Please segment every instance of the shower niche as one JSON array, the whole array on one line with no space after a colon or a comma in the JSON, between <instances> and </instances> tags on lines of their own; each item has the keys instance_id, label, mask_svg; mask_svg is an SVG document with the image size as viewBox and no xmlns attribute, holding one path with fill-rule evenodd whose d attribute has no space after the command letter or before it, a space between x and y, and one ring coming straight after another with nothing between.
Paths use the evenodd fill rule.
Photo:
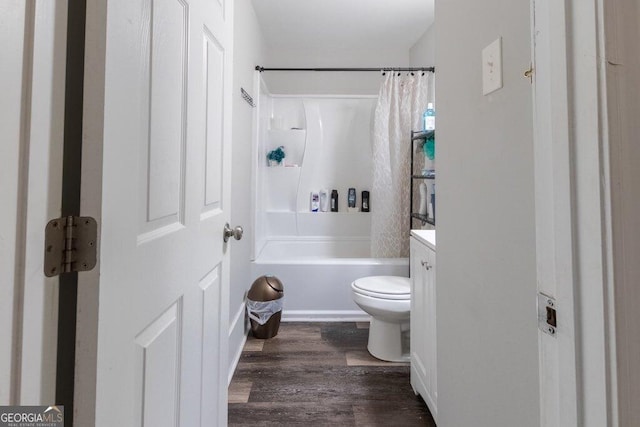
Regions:
<instances>
[{"instance_id":1,"label":"shower niche","mask_svg":"<svg viewBox=\"0 0 640 427\"><path fill-rule=\"evenodd\" d=\"M256 236L255 257L259 255L263 247L270 241L300 239L349 239L370 240L371 229L370 212L347 212L347 190L352 187L357 189L357 206L361 206L360 196L363 190L371 191L372 176L371 129L372 118L376 100L376 96L302 95L271 95L263 86L258 103L258 130L256 138L257 168L255 183L256 192L255 203ZM338 212L311 212L310 194L322 190L337 190L339 195ZM279 165L271 165L267 158L269 152L281 146L286 156ZM375 210L375 194L371 194L372 205Z\"/></svg>"}]
</instances>

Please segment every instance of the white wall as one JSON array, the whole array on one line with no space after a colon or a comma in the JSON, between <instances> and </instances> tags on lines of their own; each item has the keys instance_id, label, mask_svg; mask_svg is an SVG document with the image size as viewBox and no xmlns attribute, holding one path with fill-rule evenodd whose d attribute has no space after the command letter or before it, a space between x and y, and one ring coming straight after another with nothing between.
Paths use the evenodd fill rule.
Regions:
<instances>
[{"instance_id":1,"label":"white wall","mask_svg":"<svg viewBox=\"0 0 640 427\"><path fill-rule=\"evenodd\" d=\"M529 3L498 0L449 0L436 3L436 41L438 156L438 270L437 285L438 427L493 426L491 427L539 426L538 365L536 302L536 281L531 84L522 74L530 65L530 36ZM487 96L482 96L481 77L481 50L499 36L503 37L504 88Z\"/></svg>"},{"instance_id":2,"label":"white wall","mask_svg":"<svg viewBox=\"0 0 640 427\"><path fill-rule=\"evenodd\" d=\"M239 241L233 241L230 246L231 270L230 299L229 303L230 327L229 353L230 369L234 367L243 344L247 328L244 312L244 297L254 278L250 276L251 245L253 236L251 209L252 151L254 109L240 95L240 87L244 88L257 102L258 93L253 93L254 85L255 66L263 61L263 47L258 23L250 0L237 0L234 5L234 53L233 100L232 189L231 226L240 225L244 227L244 237Z\"/></svg>"},{"instance_id":3,"label":"white wall","mask_svg":"<svg viewBox=\"0 0 640 427\"><path fill-rule=\"evenodd\" d=\"M431 25L421 37L411 48L409 52L410 58L410 66L435 66L435 51L436 47L435 32L435 25Z\"/></svg>"}]
</instances>

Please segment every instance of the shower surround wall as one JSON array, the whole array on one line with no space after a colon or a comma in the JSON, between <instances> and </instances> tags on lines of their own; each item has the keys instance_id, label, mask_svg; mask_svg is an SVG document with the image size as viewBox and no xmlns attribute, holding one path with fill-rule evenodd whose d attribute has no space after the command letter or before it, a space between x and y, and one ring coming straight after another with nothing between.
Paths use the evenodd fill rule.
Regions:
<instances>
[{"instance_id":1,"label":"shower surround wall","mask_svg":"<svg viewBox=\"0 0 640 427\"><path fill-rule=\"evenodd\" d=\"M263 226L256 250L257 258L267 242L284 238L327 238L344 237L370 239L370 214L362 212L347 212L347 188L354 187L358 192L371 189L371 160L370 127L375 98L370 97L272 97L266 101L270 106L261 122L270 126L260 132L258 155L258 215L262 217ZM310 193L321 189L337 189L339 194L339 212L310 212ZM279 146L284 146L286 156L281 166L268 166L266 158L267 152ZM282 129L275 129L269 125L276 122L282 123ZM371 194L372 202L375 207L375 194Z\"/></svg>"},{"instance_id":2,"label":"shower surround wall","mask_svg":"<svg viewBox=\"0 0 640 427\"><path fill-rule=\"evenodd\" d=\"M265 273L278 276L285 285L285 308L282 315L285 320L302 320L321 319L325 320L364 319L368 317L353 302L350 296L350 283L358 277L374 275L408 275L408 261L404 259L374 259L370 257L371 213L347 211L347 188L354 187L357 191L357 207L361 205L361 190L371 191L371 125L377 96L284 96L270 95L263 83L259 99L257 143L258 167L256 177L254 261L252 265L254 278ZM339 191L339 212L310 212L310 193L322 189ZM266 158L267 152L283 145L286 155L282 166L268 166ZM371 193L372 211L376 206L376 194Z\"/></svg>"}]
</instances>

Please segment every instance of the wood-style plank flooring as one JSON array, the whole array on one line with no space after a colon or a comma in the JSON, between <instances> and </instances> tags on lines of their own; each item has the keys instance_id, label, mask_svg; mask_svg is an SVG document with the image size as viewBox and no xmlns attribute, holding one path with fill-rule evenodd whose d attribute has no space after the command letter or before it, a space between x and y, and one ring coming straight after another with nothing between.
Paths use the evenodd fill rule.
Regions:
<instances>
[{"instance_id":1,"label":"wood-style plank flooring","mask_svg":"<svg viewBox=\"0 0 640 427\"><path fill-rule=\"evenodd\" d=\"M410 385L410 370L408 364L383 362L370 356L366 349L368 334L368 323L288 323L281 323L278 336L267 340L259 340L249 336L229 389L229 426L293 426L297 425L318 426L436 426L427 407L419 396L415 396Z\"/></svg>"}]
</instances>

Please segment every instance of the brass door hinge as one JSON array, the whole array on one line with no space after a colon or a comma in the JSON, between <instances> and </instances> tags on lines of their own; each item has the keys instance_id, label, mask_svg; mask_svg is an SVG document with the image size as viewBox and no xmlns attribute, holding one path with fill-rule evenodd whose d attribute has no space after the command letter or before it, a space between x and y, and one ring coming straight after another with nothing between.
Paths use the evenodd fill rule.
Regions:
<instances>
[{"instance_id":1,"label":"brass door hinge","mask_svg":"<svg viewBox=\"0 0 640 427\"><path fill-rule=\"evenodd\" d=\"M88 271L95 267L97 259L97 224L95 218L69 216L50 220L46 227L45 234L44 274L49 278L64 273L76 271Z\"/></svg>"},{"instance_id":2,"label":"brass door hinge","mask_svg":"<svg viewBox=\"0 0 640 427\"><path fill-rule=\"evenodd\" d=\"M529 69L524 72L524 77L528 78L530 81L530 83L533 83L533 79L534 69L532 63L529 68Z\"/></svg>"}]
</instances>

